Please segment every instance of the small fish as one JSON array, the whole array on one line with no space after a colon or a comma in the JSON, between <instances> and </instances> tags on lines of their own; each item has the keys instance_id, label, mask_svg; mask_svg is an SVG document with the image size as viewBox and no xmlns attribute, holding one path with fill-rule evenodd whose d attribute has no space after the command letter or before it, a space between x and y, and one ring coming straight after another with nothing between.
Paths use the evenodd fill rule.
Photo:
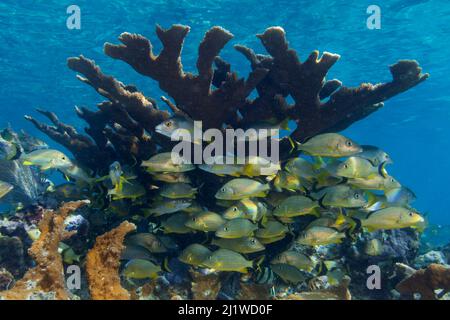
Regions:
<instances>
[{"instance_id":1,"label":"small fish","mask_svg":"<svg viewBox=\"0 0 450 320\"><path fill-rule=\"evenodd\" d=\"M298 177L299 178L303 178L309 180L315 179L317 175L317 170L312 163L303 158L298 157L298 158L291 159L286 163L285 168L286 171Z\"/></svg>"},{"instance_id":2,"label":"small fish","mask_svg":"<svg viewBox=\"0 0 450 320\"><path fill-rule=\"evenodd\" d=\"M258 240L264 245L265 245L277 242L284 239L286 236L286 234L282 234L277 236L271 237L259 237Z\"/></svg>"},{"instance_id":3,"label":"small fish","mask_svg":"<svg viewBox=\"0 0 450 320\"><path fill-rule=\"evenodd\" d=\"M138 259L149 260L155 262L156 262L156 258L152 255L152 253L143 247L142 246L132 245L127 245L123 251L122 252L120 260L133 260Z\"/></svg>"},{"instance_id":4,"label":"small fish","mask_svg":"<svg viewBox=\"0 0 450 320\"><path fill-rule=\"evenodd\" d=\"M305 152L312 156L329 157L336 158L350 156L357 154L363 150L357 143L348 138L336 133L326 133L317 135L311 138L304 143L298 144L297 149Z\"/></svg>"},{"instance_id":5,"label":"small fish","mask_svg":"<svg viewBox=\"0 0 450 320\"><path fill-rule=\"evenodd\" d=\"M215 233L216 236L222 238L232 239L251 236L258 227L254 224L248 220L243 218L237 218L235 219L226 221Z\"/></svg>"},{"instance_id":6,"label":"small fish","mask_svg":"<svg viewBox=\"0 0 450 320\"><path fill-rule=\"evenodd\" d=\"M203 245L194 243L186 247L181 253L178 258L180 261L186 264L192 265L196 267L200 266L212 253L213 252Z\"/></svg>"},{"instance_id":7,"label":"small fish","mask_svg":"<svg viewBox=\"0 0 450 320\"><path fill-rule=\"evenodd\" d=\"M5 160L12 160L17 158L20 153L18 146L14 143L6 140L0 135L0 159Z\"/></svg>"},{"instance_id":8,"label":"small fish","mask_svg":"<svg viewBox=\"0 0 450 320\"><path fill-rule=\"evenodd\" d=\"M63 153L57 150L49 149L43 149L39 150L36 150L30 153L22 155L21 159L24 165L30 166L34 165L39 166L41 170L58 169L62 170L67 169L73 166L72 161Z\"/></svg>"},{"instance_id":9,"label":"small fish","mask_svg":"<svg viewBox=\"0 0 450 320\"><path fill-rule=\"evenodd\" d=\"M255 123L249 126L245 132L245 135L238 136L237 141L254 141L263 140L278 135L280 130L290 130L289 125L289 118L287 118L282 121L277 123L275 119L270 119L267 121L263 121ZM247 130L252 129L254 130Z\"/></svg>"},{"instance_id":10,"label":"small fish","mask_svg":"<svg viewBox=\"0 0 450 320\"><path fill-rule=\"evenodd\" d=\"M313 200L308 197L300 195L295 195L289 197L284 200L277 206L273 212L273 216L280 217L291 218L293 217L312 214L317 216L318 212L314 209L319 207L318 202Z\"/></svg>"},{"instance_id":11,"label":"small fish","mask_svg":"<svg viewBox=\"0 0 450 320\"><path fill-rule=\"evenodd\" d=\"M259 284L273 284L275 279L275 275L273 271L272 271L270 267L264 267L259 271L257 271L254 277L254 281Z\"/></svg>"},{"instance_id":12,"label":"small fish","mask_svg":"<svg viewBox=\"0 0 450 320\"><path fill-rule=\"evenodd\" d=\"M255 235L258 239L267 238L271 238L278 237L283 235L284 236L288 231L289 233L289 228L285 225L277 221L273 220L271 220L266 223L263 228L258 229L255 233Z\"/></svg>"},{"instance_id":13,"label":"small fish","mask_svg":"<svg viewBox=\"0 0 450 320\"><path fill-rule=\"evenodd\" d=\"M237 177L242 176L243 172L244 166L236 163L236 158L233 156L215 156L215 157L208 159L205 163L198 166L198 168L204 171L220 176L227 176L225 175Z\"/></svg>"},{"instance_id":14,"label":"small fish","mask_svg":"<svg viewBox=\"0 0 450 320\"><path fill-rule=\"evenodd\" d=\"M267 214L268 210L265 204L259 201L250 199L242 199L232 206L227 209L223 214L224 218L229 220L239 218L243 218L248 219L254 222L260 221L262 217L263 217Z\"/></svg>"},{"instance_id":15,"label":"small fish","mask_svg":"<svg viewBox=\"0 0 450 320\"><path fill-rule=\"evenodd\" d=\"M190 217L189 215L185 213L177 213L172 215L167 219L161 222L162 230L163 228L164 233L169 233L184 234L192 232L193 230L186 226L187 221L191 218Z\"/></svg>"},{"instance_id":16,"label":"small fish","mask_svg":"<svg viewBox=\"0 0 450 320\"><path fill-rule=\"evenodd\" d=\"M281 171L281 167L279 163L275 163L263 157L252 156L248 157L244 160L243 170L243 174L250 177L267 176L275 176L280 169Z\"/></svg>"},{"instance_id":17,"label":"small fish","mask_svg":"<svg viewBox=\"0 0 450 320\"><path fill-rule=\"evenodd\" d=\"M391 207L372 212L366 219L361 220L362 226L366 228L370 232L382 229L385 230L406 228L409 227L415 227L424 222L424 218L418 213L413 210L401 207Z\"/></svg>"},{"instance_id":18,"label":"small fish","mask_svg":"<svg viewBox=\"0 0 450 320\"><path fill-rule=\"evenodd\" d=\"M368 241L367 242L365 246L364 251L367 255L372 256L378 256L382 254L383 252L383 245L380 240L376 239L372 239Z\"/></svg>"},{"instance_id":19,"label":"small fish","mask_svg":"<svg viewBox=\"0 0 450 320\"><path fill-rule=\"evenodd\" d=\"M187 199L176 199L174 200L164 201L156 204L153 208L142 209L145 215L149 215L160 216L166 214L174 213L180 211L185 210L191 206L191 202Z\"/></svg>"},{"instance_id":20,"label":"small fish","mask_svg":"<svg viewBox=\"0 0 450 320\"><path fill-rule=\"evenodd\" d=\"M249 268L253 268L253 262L245 259L241 254L227 249L220 249L215 251L204 260L202 264L204 267L218 271L233 271L243 273L247 273Z\"/></svg>"},{"instance_id":21,"label":"small fish","mask_svg":"<svg viewBox=\"0 0 450 320\"><path fill-rule=\"evenodd\" d=\"M387 175L388 176L376 175L368 179L360 178L348 179L348 184L360 189L369 190L388 190L402 187L401 185L394 177Z\"/></svg>"},{"instance_id":22,"label":"small fish","mask_svg":"<svg viewBox=\"0 0 450 320\"><path fill-rule=\"evenodd\" d=\"M0 181L0 199L4 197L6 195L11 191L13 190L14 186L9 183L2 181Z\"/></svg>"},{"instance_id":23,"label":"small fish","mask_svg":"<svg viewBox=\"0 0 450 320\"><path fill-rule=\"evenodd\" d=\"M291 265L282 263L278 263L276 264L272 264L271 267L272 271L282 279L285 283L290 284L296 285L302 282L306 281L306 275L301 271L295 267Z\"/></svg>"},{"instance_id":24,"label":"small fish","mask_svg":"<svg viewBox=\"0 0 450 320\"><path fill-rule=\"evenodd\" d=\"M358 154L358 158L359 157L369 160L373 165L377 167L383 163L388 164L392 164L393 162L390 156L385 152L377 147L369 145L361 145L363 151Z\"/></svg>"},{"instance_id":25,"label":"small fish","mask_svg":"<svg viewBox=\"0 0 450 320\"><path fill-rule=\"evenodd\" d=\"M258 252L265 250L264 246L259 240L254 237L244 237L240 238L236 238L232 239L228 238L223 238L213 239L210 243L224 249L228 249L239 253L246 254Z\"/></svg>"},{"instance_id":26,"label":"small fish","mask_svg":"<svg viewBox=\"0 0 450 320\"><path fill-rule=\"evenodd\" d=\"M162 242L158 237L152 234L148 233L139 233L129 236L126 240L126 245L137 245L145 248L152 253L165 253L168 251L167 249Z\"/></svg>"},{"instance_id":27,"label":"small fish","mask_svg":"<svg viewBox=\"0 0 450 320\"><path fill-rule=\"evenodd\" d=\"M84 192L83 188L80 187L75 184L71 183L65 183L55 187L52 191L52 192L65 198L66 199L78 199L84 196Z\"/></svg>"},{"instance_id":28,"label":"small fish","mask_svg":"<svg viewBox=\"0 0 450 320\"><path fill-rule=\"evenodd\" d=\"M357 156L353 156L348 158L337 166L335 174L342 177L353 178L359 178L370 179L370 178L380 174L385 177L387 174L384 169L384 163L378 166L374 166L371 161Z\"/></svg>"},{"instance_id":29,"label":"small fish","mask_svg":"<svg viewBox=\"0 0 450 320\"><path fill-rule=\"evenodd\" d=\"M361 190L354 189L347 185L337 185L335 186L327 187L312 196L317 199L322 206L329 207L355 208L364 206L367 204L367 200L365 199L364 194Z\"/></svg>"},{"instance_id":30,"label":"small fish","mask_svg":"<svg viewBox=\"0 0 450 320\"><path fill-rule=\"evenodd\" d=\"M344 233L340 233L335 229L333 228L316 226L306 230L300 234L296 241L300 244L305 245L312 246L325 245L337 243L341 243L344 238L346 237Z\"/></svg>"},{"instance_id":31,"label":"small fish","mask_svg":"<svg viewBox=\"0 0 450 320\"><path fill-rule=\"evenodd\" d=\"M85 170L78 166L74 164L68 167L60 169L63 174L67 177L69 177L73 179L78 182L84 182L90 184L91 184L96 180L90 176Z\"/></svg>"},{"instance_id":32,"label":"small fish","mask_svg":"<svg viewBox=\"0 0 450 320\"><path fill-rule=\"evenodd\" d=\"M129 261L126 265L122 273L126 278L131 279L146 279L148 278L153 279L157 278L159 273L162 271L160 266L156 265L152 262L147 260L141 259L135 259Z\"/></svg>"},{"instance_id":33,"label":"small fish","mask_svg":"<svg viewBox=\"0 0 450 320\"><path fill-rule=\"evenodd\" d=\"M191 183L191 179L186 175L183 173L152 173L152 176L154 180L168 183Z\"/></svg>"},{"instance_id":34,"label":"small fish","mask_svg":"<svg viewBox=\"0 0 450 320\"><path fill-rule=\"evenodd\" d=\"M184 138L185 132L188 139L184 141L202 145L202 135L201 133L197 139L194 133L195 131L202 132L202 127L191 119L180 116L175 116L170 119L166 120L155 127L155 132L170 138L175 138L174 135L178 135L182 134Z\"/></svg>"},{"instance_id":35,"label":"small fish","mask_svg":"<svg viewBox=\"0 0 450 320\"><path fill-rule=\"evenodd\" d=\"M172 199L191 198L195 198L195 196L197 192L197 188L194 188L188 184L182 183L176 183L172 184L168 184L164 185L160 193L161 196Z\"/></svg>"},{"instance_id":36,"label":"small fish","mask_svg":"<svg viewBox=\"0 0 450 320\"><path fill-rule=\"evenodd\" d=\"M245 198L256 197L265 197L270 188L269 184L263 184L257 181L249 179L241 178L237 178L228 182L216 193L215 198L223 200L240 200Z\"/></svg>"},{"instance_id":37,"label":"small fish","mask_svg":"<svg viewBox=\"0 0 450 320\"><path fill-rule=\"evenodd\" d=\"M385 195L388 203L393 204L397 206L406 206L413 202L415 199L416 201L416 196L412 190L406 187L401 186L403 187L389 189L385 191Z\"/></svg>"},{"instance_id":38,"label":"small fish","mask_svg":"<svg viewBox=\"0 0 450 320\"><path fill-rule=\"evenodd\" d=\"M281 192L283 191L283 189L293 192L298 191L303 191L306 189L305 188L302 184L300 178L295 175L291 174L288 172L283 171L279 171L273 180L273 184L276 191Z\"/></svg>"},{"instance_id":39,"label":"small fish","mask_svg":"<svg viewBox=\"0 0 450 320\"><path fill-rule=\"evenodd\" d=\"M144 187L136 181L135 182L131 182L123 185L123 189L119 191L115 189L112 189L108 191L108 195L114 200L129 199L136 199L145 195L146 191Z\"/></svg>"},{"instance_id":40,"label":"small fish","mask_svg":"<svg viewBox=\"0 0 450 320\"><path fill-rule=\"evenodd\" d=\"M172 156L172 152L168 152L164 153L160 153L155 155L148 160L142 162L141 166L145 167L148 172L153 173L157 172L170 173L180 173L190 171L195 169L195 166L189 163L183 163L182 158L178 155L174 154L175 162L173 161Z\"/></svg>"},{"instance_id":41,"label":"small fish","mask_svg":"<svg viewBox=\"0 0 450 320\"><path fill-rule=\"evenodd\" d=\"M317 266L317 262L311 258L299 252L293 250L289 250L283 252L274 258L271 262L271 264L288 264L293 266L300 270L304 270L310 272Z\"/></svg>"},{"instance_id":42,"label":"small fish","mask_svg":"<svg viewBox=\"0 0 450 320\"><path fill-rule=\"evenodd\" d=\"M203 211L205 212L194 213L186 223L185 225L190 228L195 230L207 232L216 231L227 221L223 219L219 214L209 211Z\"/></svg>"},{"instance_id":43,"label":"small fish","mask_svg":"<svg viewBox=\"0 0 450 320\"><path fill-rule=\"evenodd\" d=\"M39 239L41 232L38 228L31 228L27 230L27 233L31 240L36 241L38 239Z\"/></svg>"},{"instance_id":44,"label":"small fish","mask_svg":"<svg viewBox=\"0 0 450 320\"><path fill-rule=\"evenodd\" d=\"M62 242L61 241L58 247L58 251L60 254L64 263L71 265L75 263L79 263L80 261L81 255L76 254L72 247Z\"/></svg>"}]
</instances>

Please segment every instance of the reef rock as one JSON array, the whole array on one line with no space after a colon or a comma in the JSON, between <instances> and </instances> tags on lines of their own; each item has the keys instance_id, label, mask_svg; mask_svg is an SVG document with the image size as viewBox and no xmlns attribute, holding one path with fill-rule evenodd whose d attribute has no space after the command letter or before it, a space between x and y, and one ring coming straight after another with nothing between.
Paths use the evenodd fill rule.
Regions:
<instances>
[{"instance_id":1,"label":"reef rock","mask_svg":"<svg viewBox=\"0 0 450 320\"><path fill-rule=\"evenodd\" d=\"M440 251L437 251L433 250L417 257L414 261L414 267L418 269L424 268L433 263L434 264L439 264L443 265L447 264L447 260L444 254Z\"/></svg>"}]
</instances>

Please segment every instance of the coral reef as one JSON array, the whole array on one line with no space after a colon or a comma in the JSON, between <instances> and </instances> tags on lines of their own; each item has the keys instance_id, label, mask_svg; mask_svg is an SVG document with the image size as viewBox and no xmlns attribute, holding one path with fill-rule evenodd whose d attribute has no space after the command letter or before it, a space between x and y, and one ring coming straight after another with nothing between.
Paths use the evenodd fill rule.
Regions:
<instances>
[{"instance_id":1,"label":"coral reef","mask_svg":"<svg viewBox=\"0 0 450 320\"><path fill-rule=\"evenodd\" d=\"M104 73L93 61L81 56L68 59L68 67L78 73L78 79L91 87L106 100L97 105L97 111L77 107L76 114L88 124L84 134L62 121L51 111L37 110L52 123L46 124L30 116L25 117L38 129L70 151L75 159L68 175L64 166L58 167L71 180L63 191L67 198L90 199L91 205L87 213L81 213L65 223L65 217L87 202L73 202L62 205L58 213L46 209L39 223L42 235L31 247L30 254L37 264L11 289L0 294L5 299L42 298L69 299L70 295L64 286L63 262L58 250L61 241L66 240L74 251L86 253L85 270L91 299L223 299L271 299L273 281L283 281L289 285L275 293L279 299L327 299L350 300L353 283L360 283L365 275L361 266L390 259L386 272L391 272L396 261L409 262L416 258L418 245L417 232L410 230L377 231L369 235L361 231L343 208L339 215L334 205L323 206L324 197L316 194L319 178L327 176L325 187L343 187L351 190L346 179L336 183L338 175L332 176L326 162L320 170L304 159L304 165L314 168L312 176L301 180L308 185L294 190L288 187L273 191L274 180L265 186L271 193L250 209L263 212L260 217L252 216L252 227L264 236L250 240L261 245L267 259L255 259L253 247L245 248L245 257L236 251L224 250L223 254L235 263L225 267L220 255L215 266L225 268L209 274L203 269L205 258L182 268L163 268L177 254L188 244L199 242L214 247L207 234L215 227L196 225L198 212L222 225L226 220L214 212L224 211L224 204L216 199L213 192L226 182L225 176L197 170L195 174L163 171L160 175L145 170L141 165L143 161L152 164L151 156L171 150L172 144L167 137L157 133L155 127L174 117L202 121L203 129L252 128L262 122L279 123L288 118L297 124L290 137L301 143L318 134L339 131L381 108L384 101L411 88L427 79L416 61L402 60L390 67L392 81L378 84L365 83L356 88L345 87L338 79L326 80L327 73L340 57L336 54L312 52L302 63L295 51L289 47L284 30L279 27L271 27L258 37L269 55L257 54L249 48L239 45L234 47L250 61L251 71L246 79L240 78L218 54L234 35L218 26L208 30L198 48L197 74L185 72L181 62L181 51L190 27L175 24L167 30L157 26L156 32L163 48L156 56L151 42L141 35L124 33L119 37L121 45L105 44L104 54L127 63L139 73L153 79L170 98L162 97L171 114L133 85L127 85ZM143 236L135 246L140 247L134 254L145 256L149 265L154 262L159 278L139 286L122 285L119 273L125 235L137 229ZM313 203L313 211L294 215L297 220L272 215L280 201L295 194ZM318 226L346 239L342 244L334 239L319 246L296 242L310 224L319 220ZM300 267L282 263L275 276L271 260L287 249ZM297 155L288 139L282 139L282 161ZM365 253L366 244L376 240L383 243L383 249L375 255ZM175 184L175 188L189 189L193 197L166 192L179 179L190 184ZM256 270L246 282L236 272L251 269ZM352 213L358 216L367 214L360 203ZM269 180L255 174L253 183L261 185ZM4 239L23 244L24 235L17 240L9 233ZM311 286L306 292L307 279L316 278L318 287ZM288 174L284 161L274 174ZM179 234L161 235L169 232L169 222ZM181 219L168 219L167 215L183 210L188 212L171 215ZM170 210L155 212L155 204ZM199 259L204 253L194 252L192 259ZM174 212L172 206L190 204ZM408 203L400 208L406 212L411 209ZM266 282L260 283L253 279L261 276ZM287 103L289 95L294 100L293 106ZM232 204L221 198L228 209ZM355 289L359 298L366 294ZM345 269L351 270L352 283ZM257 94L255 98L249 97L255 89ZM210 259L210 248L204 247ZM323 219L312 220L313 214ZM265 227L269 221L273 228ZM75 233L77 238L67 239ZM252 230L246 237L255 235ZM390 293L383 291L383 298Z\"/></svg>"},{"instance_id":2,"label":"coral reef","mask_svg":"<svg viewBox=\"0 0 450 320\"><path fill-rule=\"evenodd\" d=\"M130 294L121 286L119 272L120 262L119 262L122 251L124 247L122 243L127 233L135 230L135 225L126 221L121 223L118 227L98 237L93 248L88 252L86 260L86 271L88 279L91 298L95 300L126 300L130 299Z\"/></svg>"},{"instance_id":3,"label":"coral reef","mask_svg":"<svg viewBox=\"0 0 450 320\"><path fill-rule=\"evenodd\" d=\"M437 298L435 291L440 289L447 293L450 289L450 268L437 264L430 264L427 268L418 270L414 272L408 277L397 284L396 289L403 296L409 298L413 298L414 294L419 293L422 300L436 300Z\"/></svg>"},{"instance_id":4,"label":"coral reef","mask_svg":"<svg viewBox=\"0 0 450 320\"><path fill-rule=\"evenodd\" d=\"M191 270L190 275L191 273L192 283L191 288L192 298L195 300L215 300L217 297L221 288L221 283L219 275L216 273L207 274L203 274L199 271Z\"/></svg>"},{"instance_id":5,"label":"coral reef","mask_svg":"<svg viewBox=\"0 0 450 320\"><path fill-rule=\"evenodd\" d=\"M16 282L15 286L8 291L0 292L0 298L10 300L24 300L41 298L60 299L67 300L69 296L65 287L65 282L63 272L63 263L58 250L59 243L73 235L73 233L66 231L64 223L67 216L88 202L84 201L64 203L57 211L49 210L45 212L43 217L39 224L41 235L33 244L28 252L36 262L36 266L26 272L23 278Z\"/></svg>"}]
</instances>

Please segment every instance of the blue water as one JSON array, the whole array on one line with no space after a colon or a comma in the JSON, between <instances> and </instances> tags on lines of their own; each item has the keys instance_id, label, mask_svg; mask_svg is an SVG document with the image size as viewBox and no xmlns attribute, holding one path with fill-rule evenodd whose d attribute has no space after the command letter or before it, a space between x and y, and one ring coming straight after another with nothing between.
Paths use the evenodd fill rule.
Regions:
<instances>
[{"instance_id":1,"label":"blue water","mask_svg":"<svg viewBox=\"0 0 450 320\"><path fill-rule=\"evenodd\" d=\"M66 58L81 54L95 60L105 72L114 75L123 82L136 84L147 95L158 98L162 94L153 80L138 75L125 63L108 58L101 52L104 42L115 42L118 35L125 31L143 34L151 39L157 51L160 47L154 32L155 23L167 27L176 22L192 26L182 56L186 71L194 71L198 45L205 31L212 26L219 25L231 31L236 36L221 53L243 77L249 72L248 62L232 48L233 44L242 43L264 54L263 49L255 35L270 26L279 25L285 29L291 45L303 60L314 49L341 54L341 59L331 70L329 78L338 78L348 86L356 86L363 82L390 81L388 66L400 59L416 59L431 76L426 82L386 102L384 108L344 132L360 143L377 145L390 153L396 164L389 167L391 174L415 191L418 197L415 206L422 211L429 212L432 223L450 224L448 189L450 178L450 89L449 85L450 45L450 1L446 0L375 0L344 1L318 0L314 1L244 0L210 1L200 0L100 0L92 1L70 0L2 0L0 4L0 128L10 123L15 129L23 128L43 138L23 117L24 113L35 115L34 108L39 107L54 111L66 122L74 124L82 130L84 123L77 118L73 110L75 105L93 107L103 99L93 90L75 79L75 74L66 67ZM366 26L366 8L372 4L380 5L382 18L381 30L369 30ZM76 3L81 9L81 30L68 30L66 26L66 7Z\"/></svg>"}]
</instances>

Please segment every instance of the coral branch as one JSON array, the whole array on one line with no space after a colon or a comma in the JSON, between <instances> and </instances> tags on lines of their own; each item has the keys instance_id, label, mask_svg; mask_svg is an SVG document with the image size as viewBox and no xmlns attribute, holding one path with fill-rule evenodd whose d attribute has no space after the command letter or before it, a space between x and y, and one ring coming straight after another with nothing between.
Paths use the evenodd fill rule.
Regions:
<instances>
[{"instance_id":1,"label":"coral branch","mask_svg":"<svg viewBox=\"0 0 450 320\"><path fill-rule=\"evenodd\" d=\"M326 52L319 58L319 51L314 51L302 64L294 50L290 49L283 29L279 27L268 28L263 34L258 35L267 51L271 56L256 55L252 50L242 46L236 46L237 50L245 55L250 62L254 70L264 67L270 70L266 78L258 84L258 91L260 95L260 101L255 100L251 105L255 114L257 110L268 112L269 106L274 104L276 95L286 96L291 95L296 104L285 109L285 113L297 122L297 130L292 134L294 138L301 141L323 132L338 131L367 116L383 106L382 102L393 96L409 89L427 79L429 75L421 73L421 69L416 61L402 60L390 67L393 80L388 83L374 85L370 84L364 84L356 88L341 87L342 83L336 79L324 82L329 69L339 60L339 55ZM329 101L324 102L320 101L328 97Z\"/></svg>"},{"instance_id":2,"label":"coral branch","mask_svg":"<svg viewBox=\"0 0 450 320\"><path fill-rule=\"evenodd\" d=\"M437 264L431 264L425 269L418 270L410 276L403 280L396 286L396 290L400 292L404 296L411 298L415 293L419 293L422 300L437 300L435 290L441 289L445 292L450 291L450 268Z\"/></svg>"},{"instance_id":3,"label":"coral branch","mask_svg":"<svg viewBox=\"0 0 450 320\"><path fill-rule=\"evenodd\" d=\"M121 287L119 273L120 257L124 247L122 243L126 234L137 229L134 224L125 221L116 228L98 237L93 248L88 252L86 262L86 271L89 284L89 288L92 299L97 300L127 300L131 298L128 291Z\"/></svg>"},{"instance_id":4,"label":"coral branch","mask_svg":"<svg viewBox=\"0 0 450 320\"><path fill-rule=\"evenodd\" d=\"M168 117L168 113L157 109L152 102L148 99L140 92L136 90L131 90L113 77L103 74L100 68L92 61L81 56L77 58L68 58L68 64L69 68L84 75L85 78L79 76L78 79L92 86L97 92L111 101L113 106L121 105L124 112L128 113L129 117L137 121L148 131L153 131L155 126ZM109 109L102 105L103 114L107 114ZM122 125L124 125L117 116L113 119Z\"/></svg>"},{"instance_id":5,"label":"coral branch","mask_svg":"<svg viewBox=\"0 0 450 320\"><path fill-rule=\"evenodd\" d=\"M39 239L35 241L29 251L29 253L36 262L36 266L28 271L24 276L11 290L0 292L0 298L11 300L46 299L70 299L66 290L63 269L63 262L58 250L59 243L63 240L71 236L72 232L66 232L64 222L68 216L82 206L88 203L88 201L67 202L61 206L57 212L48 209L39 223L39 227L41 234Z\"/></svg>"},{"instance_id":6,"label":"coral branch","mask_svg":"<svg viewBox=\"0 0 450 320\"><path fill-rule=\"evenodd\" d=\"M36 110L51 120L54 126L52 126L42 123L30 116L25 116L25 119L33 123L36 127L38 129L47 135L53 140L59 143L71 151L77 161L89 168L96 169L104 162L105 157L101 152L97 145L89 138L78 133L74 127L62 123L54 113L41 110Z\"/></svg>"},{"instance_id":7,"label":"coral branch","mask_svg":"<svg viewBox=\"0 0 450 320\"><path fill-rule=\"evenodd\" d=\"M163 45L163 49L158 56L153 55L151 42L143 36L124 33L118 38L124 45L105 44L105 53L113 58L123 60L132 66L137 72L150 77L158 81L160 88L169 94L175 101L177 106L195 120L202 120L205 128L211 127L220 128L223 123L228 123L229 119L234 119L238 108L244 104L247 97L260 81L266 76L268 70L261 68L255 69L246 81L239 79L236 74L227 73L219 84L216 77L215 84L219 86L217 90L211 91L211 87L214 77L212 65L216 57L227 42L232 38L232 34L219 27L213 27L206 34L200 45L197 63L198 75L183 72L180 55L184 39L189 31L189 27L174 24L170 29L165 30L158 26L156 32Z\"/></svg>"}]
</instances>

